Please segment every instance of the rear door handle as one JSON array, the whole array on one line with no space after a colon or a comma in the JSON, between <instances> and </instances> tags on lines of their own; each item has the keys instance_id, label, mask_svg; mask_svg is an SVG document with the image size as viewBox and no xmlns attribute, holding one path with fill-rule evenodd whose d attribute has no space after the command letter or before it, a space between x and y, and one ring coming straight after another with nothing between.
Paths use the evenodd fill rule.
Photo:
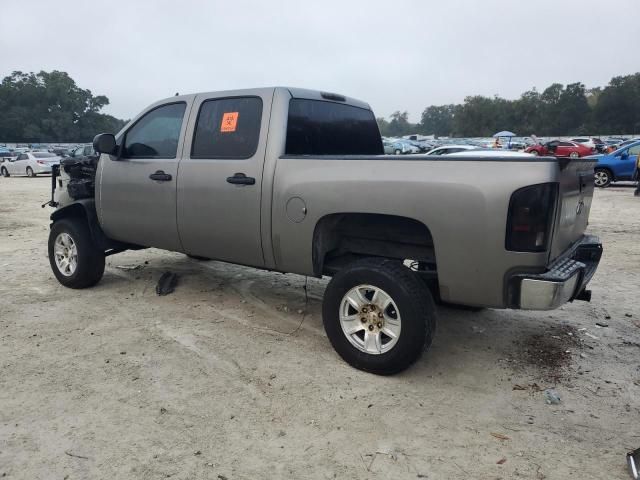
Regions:
<instances>
[{"instance_id":1,"label":"rear door handle","mask_svg":"<svg viewBox=\"0 0 640 480\"><path fill-rule=\"evenodd\" d=\"M162 182L166 181L170 181L172 180L172 176L170 174L166 174L163 170L159 170L154 173L150 175L149 174L149 178L155 181L162 181Z\"/></svg>"},{"instance_id":2,"label":"rear door handle","mask_svg":"<svg viewBox=\"0 0 640 480\"><path fill-rule=\"evenodd\" d=\"M254 185L255 183L255 178L251 177L247 177L244 173L235 173L234 176L228 177L226 179L228 183L239 185Z\"/></svg>"}]
</instances>

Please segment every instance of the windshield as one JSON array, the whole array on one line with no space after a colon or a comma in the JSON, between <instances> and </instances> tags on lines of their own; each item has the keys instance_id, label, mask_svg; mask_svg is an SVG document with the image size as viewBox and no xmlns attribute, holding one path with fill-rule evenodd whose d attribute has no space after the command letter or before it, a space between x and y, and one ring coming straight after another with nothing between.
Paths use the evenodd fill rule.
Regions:
<instances>
[{"instance_id":1,"label":"windshield","mask_svg":"<svg viewBox=\"0 0 640 480\"><path fill-rule=\"evenodd\" d=\"M54 158L58 156L54 154L46 152L37 152L32 155L36 158Z\"/></svg>"}]
</instances>

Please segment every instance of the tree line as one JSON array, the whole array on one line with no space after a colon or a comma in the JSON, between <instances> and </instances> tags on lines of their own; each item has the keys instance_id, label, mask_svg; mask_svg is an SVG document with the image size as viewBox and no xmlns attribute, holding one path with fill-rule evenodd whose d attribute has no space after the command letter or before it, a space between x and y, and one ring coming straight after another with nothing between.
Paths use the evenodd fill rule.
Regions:
<instances>
[{"instance_id":1,"label":"tree line","mask_svg":"<svg viewBox=\"0 0 640 480\"><path fill-rule=\"evenodd\" d=\"M126 122L99 111L110 103L105 95L94 96L90 90L80 88L66 72L59 71L32 73L16 71L2 79L0 86L0 141L23 143L62 142L89 142L99 132L117 132Z\"/></svg>"},{"instance_id":2,"label":"tree line","mask_svg":"<svg viewBox=\"0 0 640 480\"><path fill-rule=\"evenodd\" d=\"M462 104L434 105L423 110L420 123L409 123L408 112L395 111L388 119L377 118L382 136L399 136L414 133L429 135L459 137L488 137L499 131L509 130L523 136L534 134L540 136L560 136L601 134L635 134L640 132L640 72L630 75L613 77L607 86L588 89L580 82L566 85L554 83L541 92L534 88L522 94L519 99L509 100L499 97L467 96Z\"/></svg>"}]
</instances>

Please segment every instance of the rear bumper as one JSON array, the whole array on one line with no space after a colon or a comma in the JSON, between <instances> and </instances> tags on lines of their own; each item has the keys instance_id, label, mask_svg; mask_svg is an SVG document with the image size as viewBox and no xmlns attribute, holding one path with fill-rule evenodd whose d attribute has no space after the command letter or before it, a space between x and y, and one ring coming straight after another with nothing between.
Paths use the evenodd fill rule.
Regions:
<instances>
[{"instance_id":1,"label":"rear bumper","mask_svg":"<svg viewBox=\"0 0 640 480\"><path fill-rule=\"evenodd\" d=\"M583 299L590 297L585 288L597 269L602 253L602 246L597 236L585 236L560 258L550 265L544 273L515 275L511 279L511 291L518 294L512 296L512 307L529 310L552 310L579 297Z\"/></svg>"}]
</instances>

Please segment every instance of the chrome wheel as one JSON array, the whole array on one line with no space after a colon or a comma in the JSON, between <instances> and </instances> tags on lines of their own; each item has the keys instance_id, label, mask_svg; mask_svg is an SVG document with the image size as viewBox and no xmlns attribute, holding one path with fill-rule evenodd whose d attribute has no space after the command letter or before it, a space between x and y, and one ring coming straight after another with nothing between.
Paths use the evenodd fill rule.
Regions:
<instances>
[{"instance_id":1,"label":"chrome wheel","mask_svg":"<svg viewBox=\"0 0 640 480\"><path fill-rule=\"evenodd\" d=\"M571 152L569 156L571 157L569 158L579 158L579 153L577 152Z\"/></svg>"},{"instance_id":2,"label":"chrome wheel","mask_svg":"<svg viewBox=\"0 0 640 480\"><path fill-rule=\"evenodd\" d=\"M609 176L606 172L601 170L597 170L594 175L594 182L597 187L603 187L609 184Z\"/></svg>"},{"instance_id":3,"label":"chrome wheel","mask_svg":"<svg viewBox=\"0 0 640 480\"><path fill-rule=\"evenodd\" d=\"M400 336L401 328L401 320L400 313L394 301L383 289L370 285L358 285L347 292L342 299L340 306L340 323L344 334L352 345L362 352L375 355L388 352L395 346Z\"/></svg>"},{"instance_id":4,"label":"chrome wheel","mask_svg":"<svg viewBox=\"0 0 640 480\"><path fill-rule=\"evenodd\" d=\"M77 247L72 237L66 233L60 233L56 238L54 245L54 252L55 262L58 269L63 275L68 277L73 275L76 271L78 260Z\"/></svg>"}]
</instances>

